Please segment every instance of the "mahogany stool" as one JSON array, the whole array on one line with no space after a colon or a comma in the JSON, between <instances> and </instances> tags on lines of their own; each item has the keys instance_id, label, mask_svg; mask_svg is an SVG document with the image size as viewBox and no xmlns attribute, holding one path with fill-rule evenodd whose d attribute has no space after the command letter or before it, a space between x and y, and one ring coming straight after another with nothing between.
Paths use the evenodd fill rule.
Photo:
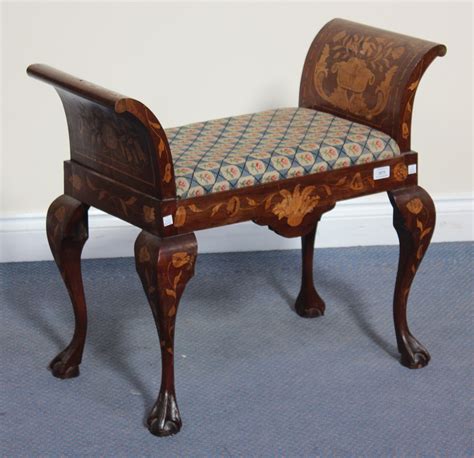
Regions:
<instances>
[{"instance_id":1,"label":"mahogany stool","mask_svg":"<svg viewBox=\"0 0 474 458\"><path fill-rule=\"evenodd\" d=\"M157 436L176 434L182 426L176 400L173 363L175 319L184 288L193 275L197 252L194 231L251 220L285 237L302 237L302 282L295 306L296 312L303 317L322 316L326 306L313 285L313 249L318 220L340 200L386 191L394 210L393 223L400 240L400 254L393 306L396 337L402 364L410 368L423 368L431 360L428 351L409 331L406 314L408 296L413 279L430 242L435 224L435 207L428 193L417 185L417 153L410 150L411 122L414 97L421 77L434 58L446 54L445 46L336 18L324 26L311 45L303 68L298 106L208 121L165 130L151 111L142 103L41 64L28 66L28 74L54 86L64 106L69 131L71 159L64 162L64 193L51 204L47 216L47 236L54 257L70 295L75 314L75 331L71 342L50 364L53 375L63 379L78 376L85 341L87 317L80 265L81 251L88 237L88 207L93 206L141 228L135 244L135 262L158 329L162 360L162 382L158 398L148 418L149 430Z\"/></svg>"}]
</instances>

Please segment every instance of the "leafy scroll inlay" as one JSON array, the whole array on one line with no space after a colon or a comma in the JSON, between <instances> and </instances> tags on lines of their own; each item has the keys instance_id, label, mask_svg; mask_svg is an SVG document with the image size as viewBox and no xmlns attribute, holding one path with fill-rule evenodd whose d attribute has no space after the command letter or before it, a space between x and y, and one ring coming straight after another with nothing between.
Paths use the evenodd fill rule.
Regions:
<instances>
[{"instance_id":1,"label":"leafy scroll inlay","mask_svg":"<svg viewBox=\"0 0 474 458\"><path fill-rule=\"evenodd\" d=\"M170 258L167 259L166 266L163 270L158 272L160 285L166 300L163 298L164 316L166 320L171 320L167 328L168 335L162 335L160 343L163 349L172 355L173 353L173 336L174 330L173 321L177 312L178 300L187 278L191 275L194 267L195 259L195 255L185 251L173 253ZM139 249L137 258L139 263L143 265L146 287L148 295L153 296L157 291L151 278L153 274L153 269L151 265L153 258L147 246L143 245Z\"/></svg>"},{"instance_id":2,"label":"leafy scroll inlay","mask_svg":"<svg viewBox=\"0 0 474 458\"><path fill-rule=\"evenodd\" d=\"M126 216L128 216L133 213L137 198L136 196L128 196L120 197L117 195L111 194L109 190L101 189L101 185L94 183L91 176L85 176L86 189L96 195L99 201L107 201L112 206ZM144 206L144 220L150 223L154 217L154 209ZM73 174L70 179L70 180L76 190L81 189L77 187L77 183L82 183L82 179L79 175ZM74 186L75 182L76 186Z\"/></svg>"},{"instance_id":3,"label":"leafy scroll inlay","mask_svg":"<svg viewBox=\"0 0 474 458\"><path fill-rule=\"evenodd\" d=\"M402 118L402 138L407 139L410 135L410 127L409 127L411 120L413 104L414 99L415 95L421 76L407 88L408 89L409 95Z\"/></svg>"},{"instance_id":4,"label":"leafy scroll inlay","mask_svg":"<svg viewBox=\"0 0 474 458\"><path fill-rule=\"evenodd\" d=\"M433 232L433 224L429 210L425 208L423 202L420 198L416 197L409 200L406 204L406 208L414 221L417 231L413 231L418 235L415 235L418 239L417 243L418 247L415 258L410 268L410 269L414 274L430 242L430 238L426 239L424 238ZM405 294L408 295L409 287L405 289ZM427 243L423 243L425 239Z\"/></svg>"},{"instance_id":5,"label":"leafy scroll inlay","mask_svg":"<svg viewBox=\"0 0 474 458\"><path fill-rule=\"evenodd\" d=\"M364 36L341 31L334 36L331 42L325 45L315 66L313 78L315 88L320 97L334 106L358 116L362 116L369 120L382 112L387 104L392 80L399 67L396 63L405 52L405 48L383 37ZM335 73L335 88L329 86L328 82L334 83L334 78L330 75Z\"/></svg>"}]
</instances>

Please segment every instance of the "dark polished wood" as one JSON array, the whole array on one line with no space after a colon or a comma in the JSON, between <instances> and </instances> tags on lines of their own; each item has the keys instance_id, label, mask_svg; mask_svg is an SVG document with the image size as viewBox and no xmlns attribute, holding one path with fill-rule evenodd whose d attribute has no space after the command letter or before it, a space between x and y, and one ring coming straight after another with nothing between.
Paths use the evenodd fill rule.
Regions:
<instances>
[{"instance_id":1,"label":"dark polished wood","mask_svg":"<svg viewBox=\"0 0 474 458\"><path fill-rule=\"evenodd\" d=\"M75 321L75 328L72 340L66 348L51 361L50 368L54 376L63 379L79 376L79 366L81 362L85 342L87 326L87 312L81 272L81 255L83 247L88 237L88 220L87 216L88 206L67 195L63 195L54 200L49 209L47 215L47 237L55 261L59 269L69 294L73 306Z\"/></svg>"},{"instance_id":2,"label":"dark polished wood","mask_svg":"<svg viewBox=\"0 0 474 458\"><path fill-rule=\"evenodd\" d=\"M410 290L414 277L430 243L434 231L436 216L434 204L428 193L422 188L417 185L392 191L388 193L390 201L394 209L393 224L397 232L400 243L400 255L394 297L393 312L398 349L401 355L402 364L412 369L426 366L430 360L430 355L426 349L410 332L407 321L407 303Z\"/></svg>"},{"instance_id":3,"label":"dark polished wood","mask_svg":"<svg viewBox=\"0 0 474 458\"><path fill-rule=\"evenodd\" d=\"M65 192L79 200L162 237L167 237L250 220L262 225L271 227L279 234L289 237L301 236L310 231L316 215L325 211L337 201L390 190L403 186L413 185L417 183L417 174L409 175L407 171L409 165L417 165L417 153L409 152L391 159L315 174L244 188L210 194L194 198L161 200L89 169L73 161L66 161L64 165L64 180ZM381 180L373 180L373 168L389 166L392 172L388 178ZM173 224L165 227L163 223L163 217L173 215Z\"/></svg>"},{"instance_id":4,"label":"dark polished wood","mask_svg":"<svg viewBox=\"0 0 474 458\"><path fill-rule=\"evenodd\" d=\"M159 336L162 360L162 378L160 392L155 405L151 411L147 421L150 432L158 436L167 436L177 433L180 429L182 424L176 400L174 377L174 344L175 322L180 299L186 285L194 274L194 269L197 253L197 243L194 234L183 235L161 239L142 230L135 243L135 257L136 267L152 310Z\"/></svg>"},{"instance_id":5,"label":"dark polished wood","mask_svg":"<svg viewBox=\"0 0 474 458\"><path fill-rule=\"evenodd\" d=\"M435 58L446 54L446 47L443 45L345 20L335 19L326 24L317 35L309 49L304 66L300 87L300 106L329 112L344 118L374 127L386 133L395 139L403 152L410 150L411 124L414 97L421 78L426 69Z\"/></svg>"},{"instance_id":6,"label":"dark polished wood","mask_svg":"<svg viewBox=\"0 0 474 458\"><path fill-rule=\"evenodd\" d=\"M314 244L318 221L317 221L312 230L307 234L301 237L302 245L302 277L300 290L295 303L295 310L299 316L310 318L316 317L324 315L325 307L325 303L324 302L317 292L314 286L313 273Z\"/></svg>"},{"instance_id":7,"label":"dark polished wood","mask_svg":"<svg viewBox=\"0 0 474 458\"><path fill-rule=\"evenodd\" d=\"M176 197L172 157L166 135L160 123L151 111L140 102L73 76L43 64L33 64L28 67L27 71L29 75L53 85L62 101L67 119L72 160L106 176L163 199Z\"/></svg>"},{"instance_id":8,"label":"dark polished wood","mask_svg":"<svg viewBox=\"0 0 474 458\"><path fill-rule=\"evenodd\" d=\"M307 317L321 316L326 308L313 283L314 238L321 215L333 208L337 201L387 191L394 208L394 224L400 239L400 259L394 297L394 316L397 341L403 364L411 368L422 367L429 361L429 353L409 332L406 317L407 298L415 273L431 239L435 216L434 207L428 194L418 186L417 153L410 150L411 122L415 94L424 71L435 58L446 54L446 48L442 45L335 18L324 26L311 45L304 65L300 87L299 106L324 111L380 130L395 138L403 154L390 159L191 198L177 198L171 149L164 130L155 115L142 103L45 65L35 64L28 67L28 74L54 86L64 106L69 132L71 156L64 164L64 195L52 203L47 218L48 240L71 297L76 319L74 336L69 346L50 363L55 376L66 378L78 375L86 333L86 308L80 268L81 250L87 238L87 208L92 206L143 229L135 244L136 266L154 315L159 334L162 357L162 384L158 399L148 418L149 429L154 434L162 436L177 433L182 425L175 394L173 361L175 320L180 298L186 284L193 275L197 249L194 231L248 221L268 227L283 237L302 237L302 283L294 308L299 315ZM374 179L374 168L388 167L389 177Z\"/></svg>"}]
</instances>

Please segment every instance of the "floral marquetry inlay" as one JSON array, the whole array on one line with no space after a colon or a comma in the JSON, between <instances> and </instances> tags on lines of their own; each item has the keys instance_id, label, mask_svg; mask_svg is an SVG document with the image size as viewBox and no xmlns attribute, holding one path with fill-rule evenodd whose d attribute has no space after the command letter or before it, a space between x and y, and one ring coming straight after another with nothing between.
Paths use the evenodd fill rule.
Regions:
<instances>
[{"instance_id":1,"label":"floral marquetry inlay","mask_svg":"<svg viewBox=\"0 0 474 458\"><path fill-rule=\"evenodd\" d=\"M200 226L202 221L207 219L214 220L217 226L222 221L228 223L249 220L265 225L274 225L278 222L278 227L282 228L286 225L291 228L302 227L306 225L308 221L305 217L310 214L318 214L336 201L350 196L370 193L384 183L383 180L373 181L373 168L366 167L365 169L341 170L329 179L327 174L321 175L323 183L315 184L316 180L303 183L293 183L277 190L270 189L266 192L244 195L240 194L222 193L222 200L207 201L203 200L201 204L199 199L187 200L183 199L177 206L173 213L174 228L179 228ZM406 164L402 161L393 165L393 181L400 183L406 183L410 178ZM414 214L419 210L420 201L415 200L407 204L407 210Z\"/></svg>"},{"instance_id":2,"label":"floral marquetry inlay","mask_svg":"<svg viewBox=\"0 0 474 458\"><path fill-rule=\"evenodd\" d=\"M414 275L430 242L433 232L435 224L435 208L431 198L421 187L415 186L392 191L388 194L395 209L394 225L403 241L407 238L413 246L413 251L412 255L409 259L409 269ZM404 294L408 294L409 289L409 285L404 289Z\"/></svg>"},{"instance_id":3,"label":"floral marquetry inlay","mask_svg":"<svg viewBox=\"0 0 474 458\"><path fill-rule=\"evenodd\" d=\"M164 249L160 255L160 244L165 243L148 234L142 233L137 240L136 253L137 269L141 278L146 292L151 302L160 304L158 314L166 332L160 332L160 343L163 350L171 355L173 354L174 319L176 315L180 297L188 280L193 276L196 256L196 246L183 245L183 251L170 252Z\"/></svg>"},{"instance_id":4,"label":"floral marquetry inlay","mask_svg":"<svg viewBox=\"0 0 474 458\"><path fill-rule=\"evenodd\" d=\"M414 214L415 215L419 214L423 208L423 205L422 201L418 198L414 198L408 202L406 206L410 213Z\"/></svg>"},{"instance_id":5,"label":"floral marquetry inlay","mask_svg":"<svg viewBox=\"0 0 474 458\"><path fill-rule=\"evenodd\" d=\"M317 205L320 197L312 194L315 190L315 186L307 186L301 191L300 185L297 185L293 191L293 193L285 189L281 190L280 194L284 199L273 207L272 212L277 215L279 220L286 217L288 225L294 227L300 225L305 215L311 212Z\"/></svg>"},{"instance_id":6,"label":"floral marquetry inlay","mask_svg":"<svg viewBox=\"0 0 474 458\"><path fill-rule=\"evenodd\" d=\"M356 115L362 116L369 120L383 111L387 103L393 78L399 67L399 61L405 52L405 47L397 45L387 38L376 36L365 36L360 34L341 31L333 36L331 41L325 45L315 66L313 78L315 88L320 97L334 106Z\"/></svg>"},{"instance_id":7,"label":"floral marquetry inlay","mask_svg":"<svg viewBox=\"0 0 474 458\"><path fill-rule=\"evenodd\" d=\"M201 219L205 215L210 218L241 218L243 214L254 213L258 210L263 211L263 219L269 219L276 218L280 221L286 219L288 226L296 227L301 225L305 216L313 211L318 205L321 198L328 199L332 194L329 186L325 185L302 187L299 183L292 189L282 189L277 192L272 192L264 195L257 198L233 196L224 201L219 202L206 207L199 207L195 204L185 205L181 205L176 209L174 217L174 226L179 228L185 225L188 221L189 215L198 214Z\"/></svg>"},{"instance_id":8,"label":"floral marquetry inlay","mask_svg":"<svg viewBox=\"0 0 474 458\"><path fill-rule=\"evenodd\" d=\"M408 169L405 163L399 163L394 166L393 170L393 174L396 180L399 181L403 181L407 178L408 174Z\"/></svg>"}]
</instances>

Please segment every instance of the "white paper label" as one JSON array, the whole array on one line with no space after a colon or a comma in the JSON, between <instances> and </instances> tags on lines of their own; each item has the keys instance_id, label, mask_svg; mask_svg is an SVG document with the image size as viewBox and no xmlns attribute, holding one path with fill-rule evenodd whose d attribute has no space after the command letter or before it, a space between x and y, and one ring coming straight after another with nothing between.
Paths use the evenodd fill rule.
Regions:
<instances>
[{"instance_id":1,"label":"white paper label","mask_svg":"<svg viewBox=\"0 0 474 458\"><path fill-rule=\"evenodd\" d=\"M408 167L408 173L409 175L414 174L418 173L417 172L417 164L409 164Z\"/></svg>"},{"instance_id":2,"label":"white paper label","mask_svg":"<svg viewBox=\"0 0 474 458\"><path fill-rule=\"evenodd\" d=\"M378 180L390 177L390 166L383 166L385 167L381 167L375 168L373 170L373 178L374 180Z\"/></svg>"},{"instance_id":3,"label":"white paper label","mask_svg":"<svg viewBox=\"0 0 474 458\"><path fill-rule=\"evenodd\" d=\"M172 215L168 215L163 217L163 224L165 227L173 224L173 219Z\"/></svg>"}]
</instances>

